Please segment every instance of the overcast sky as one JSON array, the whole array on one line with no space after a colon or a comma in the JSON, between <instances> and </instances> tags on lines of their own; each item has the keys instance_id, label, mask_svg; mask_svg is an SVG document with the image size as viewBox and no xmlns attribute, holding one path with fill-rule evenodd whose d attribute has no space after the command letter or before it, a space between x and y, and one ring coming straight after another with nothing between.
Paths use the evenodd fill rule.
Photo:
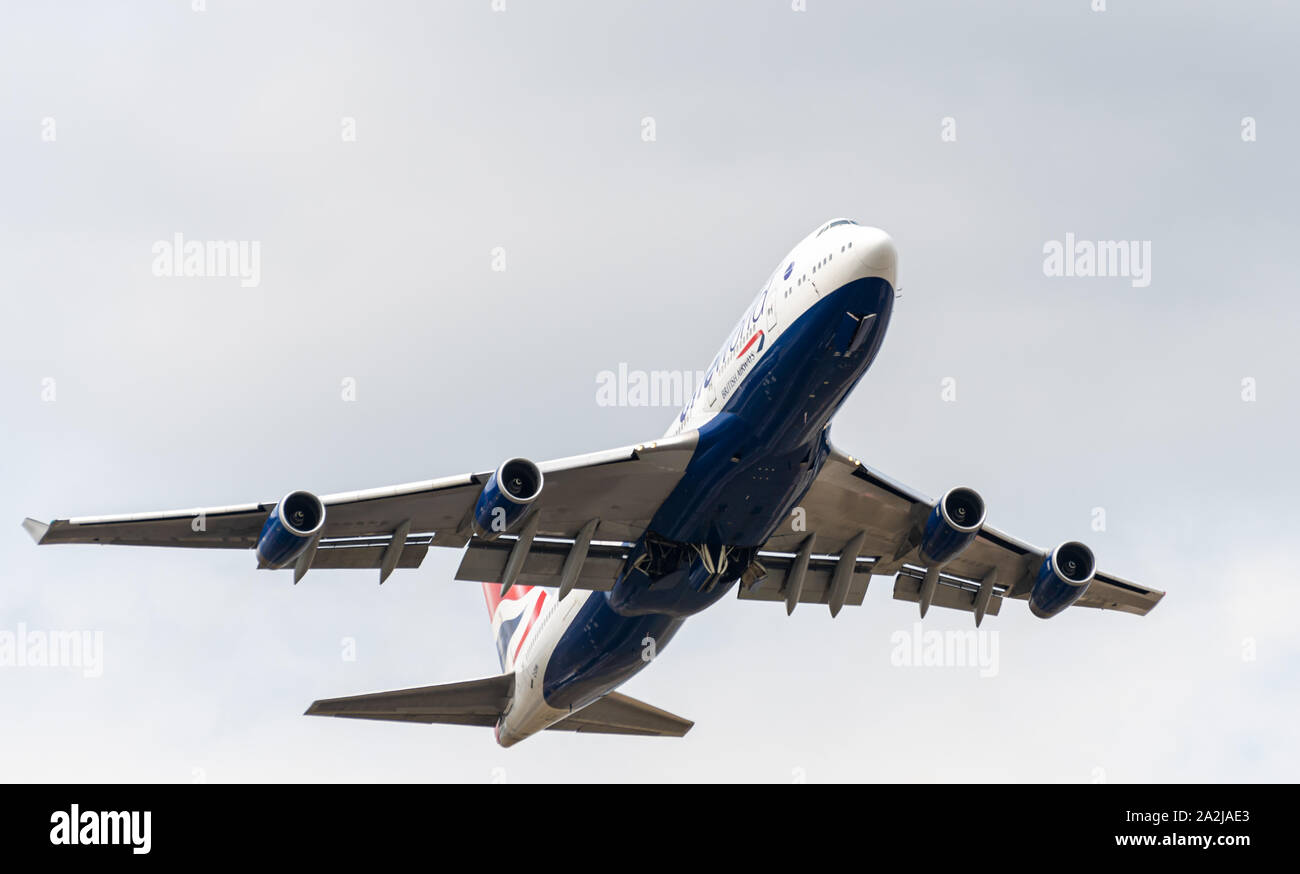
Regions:
<instances>
[{"instance_id":1,"label":"overcast sky","mask_svg":"<svg viewBox=\"0 0 1300 874\"><path fill-rule=\"evenodd\" d=\"M0 255L7 317L0 321L3 397L0 630L102 631L102 677L74 668L0 666L0 780L302 780L1197 781L1300 780L1296 548L1297 304L1297 12L1280 4L1144 2L907 3L576 3L275 3L209 1L201 13L184 3L11 5L0 14ZM489 676L498 666L479 586L452 580L460 553L444 549L378 587L376 571L314 572L295 588L287 573L257 572L251 552L32 546L19 520L250 502L300 488L326 493L490 468L512 454L544 459L654 439L677 409L598 405L596 375L605 370L703 369L785 251L821 222L842 215L888 230L900 249L902 295L879 359L833 423L836 444L932 496L960 483L984 494L991 524L1042 547L1082 538L1105 570L1169 592L1147 618L1077 609L1043 622L1016 601L983 623L998 668L898 666L895 648L915 634L916 609L877 577L862 606L840 613L728 599L693 620L624 691L697 722L685 740L544 734L502 751L487 730L303 718L312 699ZM174 236L258 243L261 279L155 277L153 246ZM1150 243L1150 280L1045 276L1044 244L1075 239ZM925 630L967 629L971 615L934 608Z\"/></svg>"}]
</instances>

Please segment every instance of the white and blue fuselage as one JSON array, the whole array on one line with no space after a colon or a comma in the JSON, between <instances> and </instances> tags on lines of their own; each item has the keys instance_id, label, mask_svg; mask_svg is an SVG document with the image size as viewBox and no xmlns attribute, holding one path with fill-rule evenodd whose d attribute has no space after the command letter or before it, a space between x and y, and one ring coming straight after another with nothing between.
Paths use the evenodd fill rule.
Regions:
<instances>
[{"instance_id":1,"label":"white and blue fuselage","mask_svg":"<svg viewBox=\"0 0 1300 874\"><path fill-rule=\"evenodd\" d=\"M826 429L830 419L870 365L882 343L892 311L897 278L897 253L891 238L882 231L842 219L829 222L800 242L780 263L712 361L701 384L669 428L667 437L698 430L698 444L681 480L655 514L614 588L607 592L572 592L562 601L538 587L499 605L493 618L505 671L515 673L514 698L495 729L498 742L507 747L549 726L621 685L662 651L686 617L707 608L730 591L757 551L787 520L816 477L829 451Z\"/></svg>"}]
</instances>

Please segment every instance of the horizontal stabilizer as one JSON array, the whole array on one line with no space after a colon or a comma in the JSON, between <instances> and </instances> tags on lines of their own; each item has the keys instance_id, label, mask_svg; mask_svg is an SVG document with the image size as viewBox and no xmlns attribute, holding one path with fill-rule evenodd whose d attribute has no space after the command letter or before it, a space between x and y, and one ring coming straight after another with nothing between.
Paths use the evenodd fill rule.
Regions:
<instances>
[{"instance_id":1,"label":"horizontal stabilizer","mask_svg":"<svg viewBox=\"0 0 1300 874\"><path fill-rule=\"evenodd\" d=\"M551 726L548 730L561 730L590 733L675 737L684 736L693 726L693 722L617 692L612 692Z\"/></svg>"},{"instance_id":2,"label":"horizontal stabilizer","mask_svg":"<svg viewBox=\"0 0 1300 874\"><path fill-rule=\"evenodd\" d=\"M494 726L513 695L514 674L506 674L484 679L314 701L305 714L311 715L410 722Z\"/></svg>"}]
</instances>

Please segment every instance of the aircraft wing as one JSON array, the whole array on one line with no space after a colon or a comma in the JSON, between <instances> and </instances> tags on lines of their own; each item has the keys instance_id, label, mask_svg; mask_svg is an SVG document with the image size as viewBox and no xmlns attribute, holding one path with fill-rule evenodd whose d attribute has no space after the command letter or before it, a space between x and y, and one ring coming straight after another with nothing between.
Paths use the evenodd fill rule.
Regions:
<instances>
[{"instance_id":1,"label":"aircraft wing","mask_svg":"<svg viewBox=\"0 0 1300 874\"><path fill-rule=\"evenodd\" d=\"M430 546L467 547L455 577L461 580L497 580L560 588L562 596L572 589L607 590L613 587L633 544L684 473L699 435L692 432L670 439L541 463L545 484L528 533L508 534L491 541L471 537L467 522L490 471L322 497L327 516L318 542L295 564L295 581L314 568L380 568L381 582L395 568L418 568ZM935 502L834 448L802 504L802 525L774 535L757 555L762 573L746 575L738 589L740 599L783 602L789 612L799 603L826 603L834 616L845 605L861 605L872 575L893 575L895 599L970 611L978 622L987 614L998 615L1003 599L1028 599L1034 572L1048 553L984 524L971 545L939 570L934 586L925 586L926 570L918 561L919 530ZM91 543L209 548L253 548L275 500L234 506L22 523L38 543ZM1076 604L1145 615L1165 594L1099 571Z\"/></svg>"},{"instance_id":2,"label":"aircraft wing","mask_svg":"<svg viewBox=\"0 0 1300 874\"><path fill-rule=\"evenodd\" d=\"M298 577L309 568L380 568L383 577L394 567L418 567L430 546L464 547L470 540L469 522L476 500L492 472L488 471L375 489L321 496L327 513L318 542ZM635 541L681 477L696 445L697 431L669 439L540 463L545 485L530 518L536 518L535 535L542 538ZM182 547L254 549L262 527L276 500L239 505L120 515L58 519L46 524L29 518L22 525L39 544L84 543Z\"/></svg>"},{"instance_id":3,"label":"aircraft wing","mask_svg":"<svg viewBox=\"0 0 1300 874\"><path fill-rule=\"evenodd\" d=\"M787 601L788 610L797 602L828 603L834 614L844 603L859 604L871 575L895 575L895 599L926 603L974 612L978 618L998 612L1003 598L1028 599L1035 571L1048 553L984 524L969 547L943 566L932 592L923 593L926 570L917 560L921 526L935 503L922 494L883 475L835 448L800 505L804 512L801 530L787 530L771 537L759 557L773 574L739 593L742 599ZM1165 593L1098 571L1082 597L1074 604L1145 615ZM826 564L844 568L839 575L827 566L811 592L791 593L783 577L796 562L812 534L810 551ZM804 564L811 569L819 559L810 556ZM811 570L803 576L812 581Z\"/></svg>"},{"instance_id":4,"label":"aircraft wing","mask_svg":"<svg viewBox=\"0 0 1300 874\"><path fill-rule=\"evenodd\" d=\"M803 523L774 535L757 554L758 570L743 577L737 591L740 599L781 602L790 613L800 603L828 604L833 616L844 606L860 606L873 574L893 576L895 599L973 612L977 623L986 615L999 615L1004 598L1028 600L1033 576L1048 553L984 524L972 544L939 569L933 586L925 586L926 572L918 553L921 526L935 504L930 498L871 469L835 448L800 505ZM609 590L615 583L631 550L626 543L584 544L576 571L565 581L574 539L544 543L535 541L523 560L516 580L527 585L560 587L562 596L568 589ZM1075 605L1146 614L1165 594L1099 571ZM508 536L494 541L471 541L455 577L461 580L500 579L507 574L516 539Z\"/></svg>"}]
</instances>

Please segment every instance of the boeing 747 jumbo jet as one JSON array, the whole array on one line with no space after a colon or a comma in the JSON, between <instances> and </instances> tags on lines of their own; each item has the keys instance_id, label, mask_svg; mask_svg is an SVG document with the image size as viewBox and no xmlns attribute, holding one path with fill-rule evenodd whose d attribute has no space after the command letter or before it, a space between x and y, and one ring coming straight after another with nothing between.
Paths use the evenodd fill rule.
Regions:
<instances>
[{"instance_id":1,"label":"boeing 747 jumbo jet","mask_svg":"<svg viewBox=\"0 0 1300 874\"><path fill-rule=\"evenodd\" d=\"M511 457L491 471L325 496L296 490L275 501L221 507L22 523L37 542L254 549L260 569L291 569L295 584L311 569L378 569L381 584L396 568L418 568L431 546L464 550L455 579L482 583L503 672L487 679L315 701L306 712L312 715L493 727L498 744L508 747L544 729L682 737L694 723L614 691L664 649L686 619L735 592L741 601L826 605L833 617L846 605L860 605L872 576L893 577L893 598L918 604L922 617L933 606L971 612L977 625L1009 600L1025 601L1036 616L1050 619L1072 605L1146 614L1164 594L1095 570L1094 554L1079 541L1041 550L988 526L983 499L971 488L954 487L935 501L879 473L830 443L828 422L875 359L886 333L895 297L898 255L885 232L839 218L821 225L783 258L719 350L694 395L658 441L540 463Z\"/></svg>"}]
</instances>

